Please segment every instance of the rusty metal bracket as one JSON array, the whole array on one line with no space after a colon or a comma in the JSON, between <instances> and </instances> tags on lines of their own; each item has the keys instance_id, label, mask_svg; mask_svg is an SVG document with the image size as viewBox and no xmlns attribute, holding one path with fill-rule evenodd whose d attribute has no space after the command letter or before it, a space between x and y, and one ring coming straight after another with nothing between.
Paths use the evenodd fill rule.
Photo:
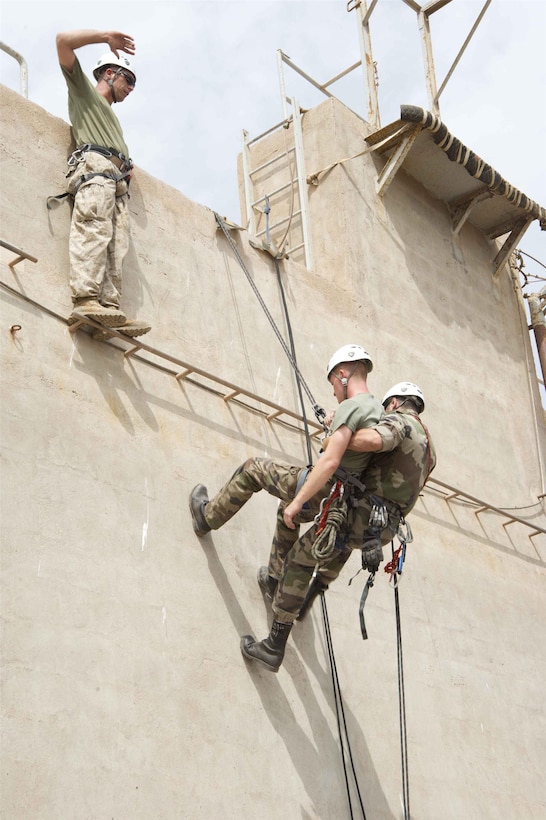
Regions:
<instances>
[{"instance_id":1,"label":"rusty metal bracket","mask_svg":"<svg viewBox=\"0 0 546 820\"><path fill-rule=\"evenodd\" d=\"M416 125L403 136L398 146L393 152L378 176L376 183L376 192L379 196L383 196L412 148L417 137L421 130L420 126Z\"/></svg>"},{"instance_id":2,"label":"rusty metal bracket","mask_svg":"<svg viewBox=\"0 0 546 820\"><path fill-rule=\"evenodd\" d=\"M37 263L38 259L32 256L21 249L1 239L0 240L0 246L15 254L16 258L8 263L8 267L13 270L14 267L20 262L25 259L33 263Z\"/></svg>"}]
</instances>

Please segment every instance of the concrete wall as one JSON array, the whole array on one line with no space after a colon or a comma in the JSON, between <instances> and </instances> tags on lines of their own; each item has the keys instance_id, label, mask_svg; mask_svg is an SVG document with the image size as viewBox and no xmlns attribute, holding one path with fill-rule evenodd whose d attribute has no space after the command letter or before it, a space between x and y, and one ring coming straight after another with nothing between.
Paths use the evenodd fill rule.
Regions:
<instances>
[{"instance_id":1,"label":"concrete wall","mask_svg":"<svg viewBox=\"0 0 546 820\"><path fill-rule=\"evenodd\" d=\"M266 562L275 511L274 499L257 497L226 527L201 541L193 533L187 510L188 491L201 480L214 492L246 456L259 454L305 462L303 436L136 359L79 331L71 336L63 319L70 313L67 249L69 205L47 212L45 198L62 190L69 127L7 89L2 89L2 238L39 258L10 269L3 251L0 279L21 295L2 289L2 666L3 672L2 815L11 818L336 818L349 817L320 609L293 630L284 665L277 676L247 666L238 651L241 633L266 634L269 616L255 581L256 567ZM300 367L319 404L334 401L323 370L332 351L350 340L366 345L377 363L370 384L379 396L395 380L410 378L422 384L428 399L426 418L440 453L436 477L499 506L527 507L518 514L543 527L545 518L535 496L543 489L544 423L529 372L527 331L508 274L495 283L489 272L490 244L468 225L455 246L446 209L401 173L382 204L373 193L374 162L371 158L329 175L310 195L315 270L308 271L294 259L281 264ZM546 667L543 636L545 538L487 511L476 516L472 506L429 489L411 516L414 537L399 590L403 628L411 813L420 818L538 817L546 811L543 777L545 723L541 702ZM124 304L127 314L151 319L150 345L297 411L298 397L290 366L212 213L138 168L131 195L133 242L126 266ZM401 817L394 597L386 576L377 580L367 606L368 642L360 638L357 612L363 576L346 585L360 564L356 555L328 595L328 608L353 754L368 818ZM362 147L363 122L331 100L306 115L303 127L309 171ZM276 323L285 331L273 261L235 233L237 246Z\"/></svg>"}]
</instances>

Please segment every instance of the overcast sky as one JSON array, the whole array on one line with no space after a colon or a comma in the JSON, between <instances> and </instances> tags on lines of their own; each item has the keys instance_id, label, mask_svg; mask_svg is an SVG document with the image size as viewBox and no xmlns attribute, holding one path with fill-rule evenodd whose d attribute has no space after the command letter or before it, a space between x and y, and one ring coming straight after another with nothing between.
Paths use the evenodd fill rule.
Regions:
<instances>
[{"instance_id":1,"label":"overcast sky","mask_svg":"<svg viewBox=\"0 0 546 820\"><path fill-rule=\"evenodd\" d=\"M240 222L236 167L243 127L254 137L283 119L275 53L279 48L316 80L323 83L360 59L356 14L347 12L347 0L134 0L35 2L1 0L1 40L24 56L28 64L29 99L67 121L66 87L56 60L55 34L59 31L83 28L118 30L134 36L137 49L134 62L138 80L134 93L117 110L135 164L177 188L191 199ZM546 0L493 0L440 100L441 115L449 130L528 196L546 207L546 135L545 88ZM398 118L401 103L428 107L417 15L400 0L380 0L371 17L373 55L378 67L381 121L384 125ZM483 6L485 0L454 0L430 17L439 85ZM360 115L366 116L367 106L364 77L359 69L331 90ZM307 109L324 99L320 94L287 67L287 93ZM546 264L546 238L535 220L519 247ZM0 52L0 82L19 91L19 67L13 59ZM106 47L95 45L82 48L78 54L84 70L89 71ZM545 276L546 270L527 259L527 270Z\"/></svg>"}]
</instances>

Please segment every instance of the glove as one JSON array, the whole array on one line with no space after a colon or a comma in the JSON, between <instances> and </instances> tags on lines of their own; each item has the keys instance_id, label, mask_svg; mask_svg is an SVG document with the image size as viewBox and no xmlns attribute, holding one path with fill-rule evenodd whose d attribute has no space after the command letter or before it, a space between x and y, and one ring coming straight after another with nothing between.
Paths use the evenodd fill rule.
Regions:
<instances>
[{"instance_id":1,"label":"glove","mask_svg":"<svg viewBox=\"0 0 546 820\"><path fill-rule=\"evenodd\" d=\"M368 531L364 536L362 551L362 565L363 569L373 573L377 572L381 563L384 559L379 532L376 533Z\"/></svg>"}]
</instances>

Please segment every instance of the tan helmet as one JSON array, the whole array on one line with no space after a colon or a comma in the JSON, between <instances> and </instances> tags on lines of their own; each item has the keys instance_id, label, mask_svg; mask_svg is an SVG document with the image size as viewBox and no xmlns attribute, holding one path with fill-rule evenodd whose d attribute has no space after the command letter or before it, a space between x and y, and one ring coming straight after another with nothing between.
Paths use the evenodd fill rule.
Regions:
<instances>
[{"instance_id":1,"label":"tan helmet","mask_svg":"<svg viewBox=\"0 0 546 820\"><path fill-rule=\"evenodd\" d=\"M333 369L338 365L345 362L358 361L366 361L368 364L368 371L373 370L373 364L369 355L364 348L359 345L353 344L348 344L338 349L332 356L327 367L327 378L329 377Z\"/></svg>"},{"instance_id":2,"label":"tan helmet","mask_svg":"<svg viewBox=\"0 0 546 820\"><path fill-rule=\"evenodd\" d=\"M408 398L414 400L420 409L419 412L422 412L425 408L425 404L423 392L416 384L407 381L395 384L388 390L383 399L382 402L383 407L385 407L389 400L394 397L401 398Z\"/></svg>"},{"instance_id":3,"label":"tan helmet","mask_svg":"<svg viewBox=\"0 0 546 820\"><path fill-rule=\"evenodd\" d=\"M107 52L97 62L93 70L93 75L96 81L102 69L110 66L125 69L131 73L136 78L135 72L129 59L123 54L116 56L116 54L112 52Z\"/></svg>"}]
</instances>

